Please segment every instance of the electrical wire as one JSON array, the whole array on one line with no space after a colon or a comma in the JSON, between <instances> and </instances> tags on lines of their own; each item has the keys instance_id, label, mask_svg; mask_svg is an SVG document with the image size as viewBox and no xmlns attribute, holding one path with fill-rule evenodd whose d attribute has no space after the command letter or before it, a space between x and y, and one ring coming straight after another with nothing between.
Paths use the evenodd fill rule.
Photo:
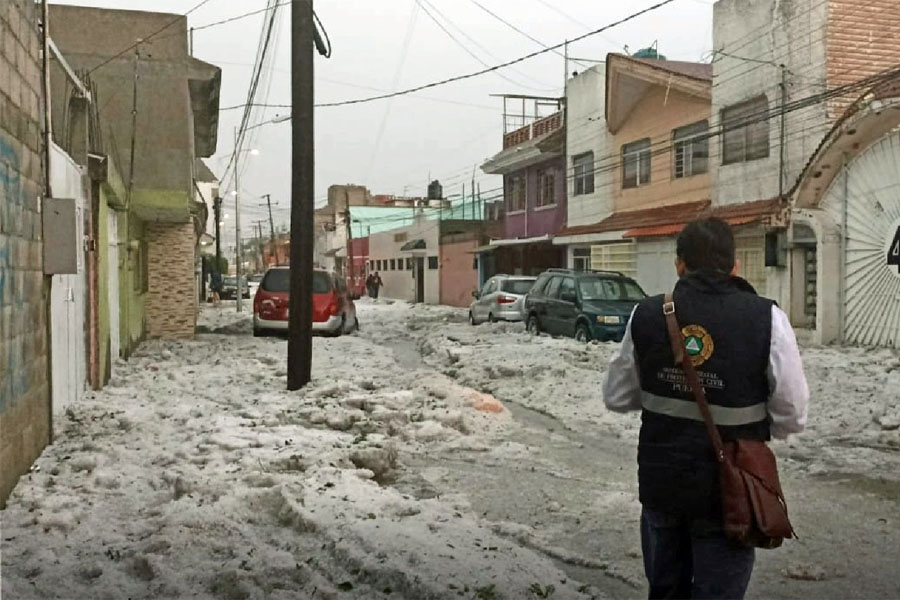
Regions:
<instances>
[{"instance_id":1,"label":"electrical wire","mask_svg":"<svg viewBox=\"0 0 900 600\"><path fill-rule=\"evenodd\" d=\"M547 44L536 38L526 32L494 12L477 0L471 0L469 1L504 25L535 43L544 48L548 48ZM573 60L576 64L580 64L583 68L588 68L592 66L577 60ZM566 58L565 54L554 49L554 53L561 57Z\"/></svg>"},{"instance_id":2,"label":"electrical wire","mask_svg":"<svg viewBox=\"0 0 900 600\"><path fill-rule=\"evenodd\" d=\"M315 104L317 108L332 107L352 105L377 101L410 94L415 92L481 76L525 61L530 59L559 49L569 43L573 43L585 39L603 32L647 14L671 3L676 0L663 0L651 6L609 24L567 41L562 42L544 49L530 53L494 66L477 71L440 80L399 91L370 97L335 102Z\"/></svg>"}]
</instances>

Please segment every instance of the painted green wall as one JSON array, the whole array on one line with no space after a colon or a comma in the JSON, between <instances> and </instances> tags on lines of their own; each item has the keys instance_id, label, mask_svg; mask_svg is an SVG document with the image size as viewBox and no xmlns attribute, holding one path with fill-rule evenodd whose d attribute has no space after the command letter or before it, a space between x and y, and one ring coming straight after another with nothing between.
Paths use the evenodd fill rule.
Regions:
<instances>
[{"instance_id":1,"label":"painted green wall","mask_svg":"<svg viewBox=\"0 0 900 600\"><path fill-rule=\"evenodd\" d=\"M103 386L109 379L111 371L110 342L109 270L109 249L108 218L115 218L115 212L108 209L108 199L101 186L98 220L98 303L99 369L100 382Z\"/></svg>"},{"instance_id":2,"label":"painted green wall","mask_svg":"<svg viewBox=\"0 0 900 600\"><path fill-rule=\"evenodd\" d=\"M120 344L123 355L127 358L134 350L145 334L145 309L144 294L139 289L135 291L135 281L140 279L140 269L139 250L133 248L132 242L140 242L144 236L144 223L130 211L119 213L120 263L124 265L120 272Z\"/></svg>"}]
</instances>

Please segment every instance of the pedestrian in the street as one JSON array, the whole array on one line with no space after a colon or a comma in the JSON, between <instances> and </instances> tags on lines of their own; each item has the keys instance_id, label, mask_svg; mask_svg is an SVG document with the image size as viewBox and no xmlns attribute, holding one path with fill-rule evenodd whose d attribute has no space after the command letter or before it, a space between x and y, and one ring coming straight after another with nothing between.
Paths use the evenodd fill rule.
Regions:
<instances>
[{"instance_id":1,"label":"pedestrian in the street","mask_svg":"<svg viewBox=\"0 0 900 600\"><path fill-rule=\"evenodd\" d=\"M380 289L384 285L381 277L380 276L379 272L375 271L373 279L373 284L374 298L377 299L380 293Z\"/></svg>"},{"instance_id":2,"label":"pedestrian in the street","mask_svg":"<svg viewBox=\"0 0 900 600\"><path fill-rule=\"evenodd\" d=\"M221 301L220 295L223 288L223 280L220 271L217 269L212 272L211 277L210 289L211 289L213 303L215 307L219 308Z\"/></svg>"},{"instance_id":3,"label":"pedestrian in the street","mask_svg":"<svg viewBox=\"0 0 900 600\"><path fill-rule=\"evenodd\" d=\"M367 295L371 298L374 298L374 293L373 289L374 281L374 277L373 273L369 273L366 278L365 283Z\"/></svg>"},{"instance_id":4,"label":"pedestrian in the street","mask_svg":"<svg viewBox=\"0 0 900 600\"><path fill-rule=\"evenodd\" d=\"M642 507L640 531L649 598L743 598L750 580L756 551L725 536L722 524L719 474L715 454L698 405L680 367L676 367L663 308L664 295L644 299L632 312L619 353L610 363L603 390L606 407L617 412L643 410L638 449L639 496ZM673 294L674 307L684 338L686 356L700 376L715 424L723 440L784 438L805 428L809 393L794 332L786 314L773 302L758 296L750 284L738 277L733 234L729 225L720 219L706 218L689 223L677 238L675 264L679 278Z\"/></svg>"}]
</instances>

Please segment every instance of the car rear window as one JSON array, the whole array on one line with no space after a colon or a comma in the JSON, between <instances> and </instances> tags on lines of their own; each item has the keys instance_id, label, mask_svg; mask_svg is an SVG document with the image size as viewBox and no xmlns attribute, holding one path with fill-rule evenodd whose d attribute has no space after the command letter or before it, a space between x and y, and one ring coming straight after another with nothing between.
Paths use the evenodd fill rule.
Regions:
<instances>
[{"instance_id":1,"label":"car rear window","mask_svg":"<svg viewBox=\"0 0 900 600\"><path fill-rule=\"evenodd\" d=\"M522 295L528 294L534 284L534 280L507 280L502 282L502 291L513 294Z\"/></svg>"},{"instance_id":2,"label":"car rear window","mask_svg":"<svg viewBox=\"0 0 900 600\"><path fill-rule=\"evenodd\" d=\"M273 269L266 274L261 284L261 289L270 292L278 292L285 293L290 291L290 269ZM329 293L332 289L331 278L328 274L317 271L313 273L313 294Z\"/></svg>"}]
</instances>

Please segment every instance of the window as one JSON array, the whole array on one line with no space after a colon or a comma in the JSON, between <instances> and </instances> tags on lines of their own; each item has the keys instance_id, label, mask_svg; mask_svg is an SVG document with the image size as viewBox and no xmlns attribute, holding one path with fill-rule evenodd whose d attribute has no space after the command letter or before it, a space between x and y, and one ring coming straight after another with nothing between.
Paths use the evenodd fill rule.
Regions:
<instances>
[{"instance_id":1,"label":"window","mask_svg":"<svg viewBox=\"0 0 900 600\"><path fill-rule=\"evenodd\" d=\"M574 280L571 278L563 278L558 291L558 297L562 300L566 295L571 296L576 294L576 290Z\"/></svg>"},{"instance_id":2,"label":"window","mask_svg":"<svg viewBox=\"0 0 900 600\"><path fill-rule=\"evenodd\" d=\"M574 195L581 195L592 194L594 191L594 159L593 152L589 152L573 157L574 179Z\"/></svg>"},{"instance_id":3,"label":"window","mask_svg":"<svg viewBox=\"0 0 900 600\"><path fill-rule=\"evenodd\" d=\"M646 138L622 146L623 166L623 174L622 185L623 189L634 188L650 183L651 177L651 162L650 139Z\"/></svg>"},{"instance_id":4,"label":"window","mask_svg":"<svg viewBox=\"0 0 900 600\"><path fill-rule=\"evenodd\" d=\"M534 284L534 280L530 279L510 279L504 281L501 287L502 291L513 294L522 295L528 294Z\"/></svg>"},{"instance_id":5,"label":"window","mask_svg":"<svg viewBox=\"0 0 900 600\"><path fill-rule=\"evenodd\" d=\"M538 177L538 189L537 206L540 207L555 205L555 172L550 169L540 170Z\"/></svg>"},{"instance_id":6,"label":"window","mask_svg":"<svg viewBox=\"0 0 900 600\"><path fill-rule=\"evenodd\" d=\"M584 300L623 301L640 301L646 296L634 281L623 279L601 278L586 278L579 281L579 287Z\"/></svg>"},{"instance_id":7,"label":"window","mask_svg":"<svg viewBox=\"0 0 900 600\"><path fill-rule=\"evenodd\" d=\"M514 176L509 178L509 212L525 211L526 207L526 181L524 176Z\"/></svg>"},{"instance_id":8,"label":"window","mask_svg":"<svg viewBox=\"0 0 900 600\"><path fill-rule=\"evenodd\" d=\"M400 233L394 234L394 242L397 243L406 242L408 238L408 233L406 232L402 232L404 233Z\"/></svg>"},{"instance_id":9,"label":"window","mask_svg":"<svg viewBox=\"0 0 900 600\"><path fill-rule=\"evenodd\" d=\"M396 270L396 260L394 259L390 259L389 269L388 270L392 271Z\"/></svg>"},{"instance_id":10,"label":"window","mask_svg":"<svg viewBox=\"0 0 900 600\"><path fill-rule=\"evenodd\" d=\"M590 248L573 248L573 267L575 271L588 271L591 267L591 252Z\"/></svg>"},{"instance_id":11,"label":"window","mask_svg":"<svg viewBox=\"0 0 900 600\"><path fill-rule=\"evenodd\" d=\"M632 242L626 242L624 243L600 244L591 247L591 268L595 270L604 270L620 272L633 278L637 275L637 264L636 245Z\"/></svg>"},{"instance_id":12,"label":"window","mask_svg":"<svg viewBox=\"0 0 900 600\"><path fill-rule=\"evenodd\" d=\"M407 258L406 261L406 270L413 270L413 266L414 262L412 258Z\"/></svg>"},{"instance_id":13,"label":"window","mask_svg":"<svg viewBox=\"0 0 900 600\"><path fill-rule=\"evenodd\" d=\"M430 270L434 270L438 269L439 264L438 257L436 256L431 256L429 257L428 258L428 267Z\"/></svg>"},{"instance_id":14,"label":"window","mask_svg":"<svg viewBox=\"0 0 900 600\"><path fill-rule=\"evenodd\" d=\"M722 153L722 164L729 164L754 160L769 157L769 120L763 117L768 109L768 104L766 96L760 96L748 101L723 109L721 113L721 118L723 130Z\"/></svg>"},{"instance_id":15,"label":"window","mask_svg":"<svg viewBox=\"0 0 900 600\"><path fill-rule=\"evenodd\" d=\"M563 279L563 277L557 277L559 276L553 278L547 286L545 290L545 296L552 298L556 297Z\"/></svg>"},{"instance_id":16,"label":"window","mask_svg":"<svg viewBox=\"0 0 900 600\"><path fill-rule=\"evenodd\" d=\"M481 296L485 296L494 292L497 290L497 279L491 279L485 284L481 292Z\"/></svg>"},{"instance_id":17,"label":"window","mask_svg":"<svg viewBox=\"0 0 900 600\"><path fill-rule=\"evenodd\" d=\"M708 121L704 120L700 122L676 129L673 131L674 163L673 173L675 178L684 178L708 172L709 141L708 132Z\"/></svg>"}]
</instances>

